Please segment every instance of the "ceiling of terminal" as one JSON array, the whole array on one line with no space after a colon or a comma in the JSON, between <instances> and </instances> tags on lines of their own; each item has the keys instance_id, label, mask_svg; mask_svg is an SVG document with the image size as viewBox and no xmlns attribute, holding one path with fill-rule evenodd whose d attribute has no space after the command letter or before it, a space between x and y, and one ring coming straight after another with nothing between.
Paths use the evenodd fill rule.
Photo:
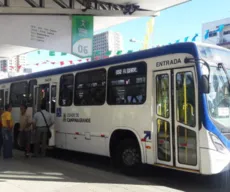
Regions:
<instances>
[{"instance_id":1,"label":"ceiling of terminal","mask_svg":"<svg viewBox=\"0 0 230 192\"><path fill-rule=\"evenodd\" d=\"M124 15L128 16L132 15L139 16L155 16L160 11L176 5L190 1L191 0L0 0L0 14L62 14L66 15L79 14L83 14L99 16L119 16Z\"/></svg>"},{"instance_id":2,"label":"ceiling of terminal","mask_svg":"<svg viewBox=\"0 0 230 192\"><path fill-rule=\"evenodd\" d=\"M30 14L51 15L91 15L95 15L94 22L94 31L96 31L108 28L114 25L117 25L139 17L146 16L158 16L161 10L163 10L189 1L191 0L0 0L0 15L15 14L32 15ZM4 45L0 43L0 59L6 57L10 57L35 50L35 48L31 48L11 45Z\"/></svg>"}]
</instances>

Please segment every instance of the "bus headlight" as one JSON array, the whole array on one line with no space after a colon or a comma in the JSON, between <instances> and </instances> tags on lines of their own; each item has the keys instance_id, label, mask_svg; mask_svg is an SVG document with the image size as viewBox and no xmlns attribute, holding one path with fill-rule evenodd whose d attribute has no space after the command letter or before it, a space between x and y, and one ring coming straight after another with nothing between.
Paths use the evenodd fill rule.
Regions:
<instances>
[{"instance_id":1,"label":"bus headlight","mask_svg":"<svg viewBox=\"0 0 230 192\"><path fill-rule=\"evenodd\" d=\"M217 150L218 151L222 153L228 153L228 151L226 147L224 145L219 139L218 137L211 133L210 132L210 136L212 140L212 141L215 146Z\"/></svg>"}]
</instances>

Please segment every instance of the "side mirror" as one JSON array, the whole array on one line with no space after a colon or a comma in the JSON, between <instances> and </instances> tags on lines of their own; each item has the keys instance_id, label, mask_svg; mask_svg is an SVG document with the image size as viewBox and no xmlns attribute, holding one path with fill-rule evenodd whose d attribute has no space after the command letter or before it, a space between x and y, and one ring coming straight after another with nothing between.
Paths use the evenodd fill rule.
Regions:
<instances>
[{"instance_id":1,"label":"side mirror","mask_svg":"<svg viewBox=\"0 0 230 192\"><path fill-rule=\"evenodd\" d=\"M230 84L227 83L225 87L224 88L224 93L225 95L229 95L230 93Z\"/></svg>"},{"instance_id":2,"label":"side mirror","mask_svg":"<svg viewBox=\"0 0 230 192\"><path fill-rule=\"evenodd\" d=\"M207 76L206 75L202 75L201 80L202 93L206 93L206 94L210 92L209 80Z\"/></svg>"}]
</instances>

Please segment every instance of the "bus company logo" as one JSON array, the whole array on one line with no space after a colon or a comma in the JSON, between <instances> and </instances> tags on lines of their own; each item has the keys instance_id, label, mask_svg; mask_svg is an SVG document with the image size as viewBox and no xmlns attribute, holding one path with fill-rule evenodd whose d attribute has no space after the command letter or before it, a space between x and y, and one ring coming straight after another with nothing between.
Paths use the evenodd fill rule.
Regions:
<instances>
[{"instance_id":1,"label":"bus company logo","mask_svg":"<svg viewBox=\"0 0 230 192\"><path fill-rule=\"evenodd\" d=\"M80 118L80 117L79 113L63 113L63 122L74 123L72 122L79 123L91 123L91 119L89 118Z\"/></svg>"},{"instance_id":2,"label":"bus company logo","mask_svg":"<svg viewBox=\"0 0 230 192\"><path fill-rule=\"evenodd\" d=\"M63 116L63 122L64 122L68 121L66 119L66 113L64 113Z\"/></svg>"},{"instance_id":3,"label":"bus company logo","mask_svg":"<svg viewBox=\"0 0 230 192\"><path fill-rule=\"evenodd\" d=\"M80 36L84 36L88 34L87 25L88 24L86 20L81 20L80 27L79 25L78 31Z\"/></svg>"},{"instance_id":4,"label":"bus company logo","mask_svg":"<svg viewBox=\"0 0 230 192\"><path fill-rule=\"evenodd\" d=\"M177 59L167 60L159 62L156 63L156 67L160 67L172 65L177 64L181 64L182 63L180 58Z\"/></svg>"},{"instance_id":5,"label":"bus company logo","mask_svg":"<svg viewBox=\"0 0 230 192\"><path fill-rule=\"evenodd\" d=\"M62 117L62 112L61 108L57 108L56 111L56 116L58 117Z\"/></svg>"}]
</instances>

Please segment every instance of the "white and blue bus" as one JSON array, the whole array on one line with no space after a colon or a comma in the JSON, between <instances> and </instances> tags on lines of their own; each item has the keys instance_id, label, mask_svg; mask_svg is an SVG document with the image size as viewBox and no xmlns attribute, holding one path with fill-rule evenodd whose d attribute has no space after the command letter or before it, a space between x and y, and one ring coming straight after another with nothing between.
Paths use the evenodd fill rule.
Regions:
<instances>
[{"instance_id":1,"label":"white and blue bus","mask_svg":"<svg viewBox=\"0 0 230 192\"><path fill-rule=\"evenodd\" d=\"M170 45L87 63L10 78L0 81L0 107L9 102L13 105L14 132L15 142L17 138L19 123L19 107L22 102L27 102L31 115L35 113L39 108L41 100L46 100L47 110L52 113L56 122L52 128L52 137L49 142L50 146L63 149L88 153L111 157L114 163L124 170L135 170L135 167L141 164L147 164L196 173L208 175L220 173L229 170L230 156L230 93L229 89L230 57L230 51L220 47L207 44L184 43Z\"/></svg>"}]
</instances>

